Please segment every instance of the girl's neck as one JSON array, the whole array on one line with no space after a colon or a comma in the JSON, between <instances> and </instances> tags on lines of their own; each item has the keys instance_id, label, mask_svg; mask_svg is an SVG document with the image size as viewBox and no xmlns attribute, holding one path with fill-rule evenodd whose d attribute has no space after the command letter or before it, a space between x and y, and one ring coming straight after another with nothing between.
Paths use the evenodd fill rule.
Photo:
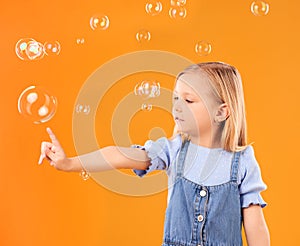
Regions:
<instances>
[{"instance_id":1,"label":"girl's neck","mask_svg":"<svg viewBox=\"0 0 300 246\"><path fill-rule=\"evenodd\" d=\"M209 134L202 134L202 136L189 136L191 143L208 148L212 148L210 149L217 148L221 148L223 147L221 143L222 129L218 128L220 129L215 129Z\"/></svg>"},{"instance_id":2,"label":"girl's neck","mask_svg":"<svg viewBox=\"0 0 300 246\"><path fill-rule=\"evenodd\" d=\"M193 144L207 148L213 149L214 148L222 148L220 141L219 142L205 141L203 138L202 141L198 138L193 138L191 135L190 140L192 144L193 142Z\"/></svg>"}]
</instances>

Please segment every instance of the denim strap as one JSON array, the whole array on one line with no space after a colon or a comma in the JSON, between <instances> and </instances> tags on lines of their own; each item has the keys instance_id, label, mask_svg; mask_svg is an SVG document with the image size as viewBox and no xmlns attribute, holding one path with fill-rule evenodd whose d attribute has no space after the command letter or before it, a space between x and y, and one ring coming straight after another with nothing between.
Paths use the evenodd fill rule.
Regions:
<instances>
[{"instance_id":1,"label":"denim strap","mask_svg":"<svg viewBox=\"0 0 300 246\"><path fill-rule=\"evenodd\" d=\"M232 182L237 182L238 174L238 172L239 160L241 152L240 151L238 152L234 152L234 156L232 161L231 170L231 176L230 178Z\"/></svg>"},{"instance_id":2,"label":"denim strap","mask_svg":"<svg viewBox=\"0 0 300 246\"><path fill-rule=\"evenodd\" d=\"M181 147L180 152L178 157L176 166L177 168L176 173L176 177L181 177L183 175L184 165L186 155L187 151L190 141L188 140L184 140Z\"/></svg>"}]
</instances>

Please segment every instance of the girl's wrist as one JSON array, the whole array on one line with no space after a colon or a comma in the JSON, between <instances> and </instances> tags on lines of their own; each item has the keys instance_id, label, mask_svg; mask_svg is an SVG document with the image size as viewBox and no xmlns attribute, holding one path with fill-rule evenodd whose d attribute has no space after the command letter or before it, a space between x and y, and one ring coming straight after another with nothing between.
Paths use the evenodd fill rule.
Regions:
<instances>
[{"instance_id":1,"label":"girl's wrist","mask_svg":"<svg viewBox=\"0 0 300 246\"><path fill-rule=\"evenodd\" d=\"M77 157L73 157L69 158L70 166L69 164L70 168L68 171L71 172L80 172L84 169L83 168L80 161L79 157L75 156Z\"/></svg>"},{"instance_id":2,"label":"girl's wrist","mask_svg":"<svg viewBox=\"0 0 300 246\"><path fill-rule=\"evenodd\" d=\"M84 169L82 165L79 157L71 157L73 158L69 158L70 164L71 162L70 167L71 167L70 172L79 172L80 175L83 180L87 180L91 177L90 176L89 172L88 172Z\"/></svg>"}]
</instances>

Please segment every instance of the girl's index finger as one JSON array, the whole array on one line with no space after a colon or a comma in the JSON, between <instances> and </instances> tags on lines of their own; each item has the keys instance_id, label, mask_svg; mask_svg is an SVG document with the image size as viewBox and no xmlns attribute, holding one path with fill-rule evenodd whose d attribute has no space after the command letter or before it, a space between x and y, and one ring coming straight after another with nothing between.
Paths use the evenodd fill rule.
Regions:
<instances>
[{"instance_id":1,"label":"girl's index finger","mask_svg":"<svg viewBox=\"0 0 300 246\"><path fill-rule=\"evenodd\" d=\"M58 140L55 135L49 127L47 127L47 130L46 128L48 135L49 133L49 136L51 140L54 145L60 145L60 144Z\"/></svg>"}]
</instances>

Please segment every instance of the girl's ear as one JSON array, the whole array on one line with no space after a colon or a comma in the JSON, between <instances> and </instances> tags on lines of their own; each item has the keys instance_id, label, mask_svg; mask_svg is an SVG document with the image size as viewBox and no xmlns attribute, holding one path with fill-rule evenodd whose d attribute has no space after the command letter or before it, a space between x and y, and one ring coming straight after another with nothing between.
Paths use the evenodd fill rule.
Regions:
<instances>
[{"instance_id":1,"label":"girl's ear","mask_svg":"<svg viewBox=\"0 0 300 246\"><path fill-rule=\"evenodd\" d=\"M228 103L224 103L220 105L216 113L214 121L217 123L223 122L224 121L229 117L230 113L229 108L227 104Z\"/></svg>"}]
</instances>

